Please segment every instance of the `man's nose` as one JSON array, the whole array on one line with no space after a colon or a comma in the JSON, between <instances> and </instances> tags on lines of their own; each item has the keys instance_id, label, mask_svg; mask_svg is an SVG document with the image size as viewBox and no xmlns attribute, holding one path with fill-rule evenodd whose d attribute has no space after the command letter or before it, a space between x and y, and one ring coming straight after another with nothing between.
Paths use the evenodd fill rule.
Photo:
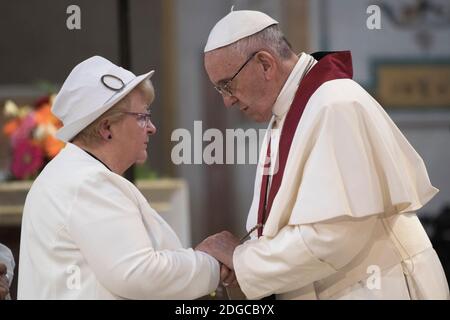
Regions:
<instances>
[{"instance_id":1,"label":"man's nose","mask_svg":"<svg viewBox=\"0 0 450 320\"><path fill-rule=\"evenodd\" d=\"M236 97L232 96L227 96L223 95L222 97L224 102L224 104L227 108L231 107L235 104L237 103L238 99Z\"/></svg>"}]
</instances>

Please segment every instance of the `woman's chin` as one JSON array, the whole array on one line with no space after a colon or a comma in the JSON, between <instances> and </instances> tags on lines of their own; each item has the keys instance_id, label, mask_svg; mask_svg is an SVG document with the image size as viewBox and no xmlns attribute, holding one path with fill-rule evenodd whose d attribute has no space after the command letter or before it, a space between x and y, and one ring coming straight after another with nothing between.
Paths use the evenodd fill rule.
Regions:
<instances>
[{"instance_id":1,"label":"woman's chin","mask_svg":"<svg viewBox=\"0 0 450 320\"><path fill-rule=\"evenodd\" d=\"M144 155L143 153L136 161L136 164L142 164L146 162L147 158L147 153L148 152L144 151Z\"/></svg>"}]
</instances>

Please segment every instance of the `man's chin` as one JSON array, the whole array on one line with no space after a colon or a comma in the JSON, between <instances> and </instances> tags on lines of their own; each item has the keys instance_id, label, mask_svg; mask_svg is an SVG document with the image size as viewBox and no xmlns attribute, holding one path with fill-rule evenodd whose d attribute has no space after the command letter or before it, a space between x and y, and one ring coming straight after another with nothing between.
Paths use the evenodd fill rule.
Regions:
<instances>
[{"instance_id":1,"label":"man's chin","mask_svg":"<svg viewBox=\"0 0 450 320\"><path fill-rule=\"evenodd\" d=\"M271 116L266 117L262 115L258 114L250 114L252 115L248 115L248 119L249 118L254 121L258 123L262 123L269 122L271 118Z\"/></svg>"}]
</instances>

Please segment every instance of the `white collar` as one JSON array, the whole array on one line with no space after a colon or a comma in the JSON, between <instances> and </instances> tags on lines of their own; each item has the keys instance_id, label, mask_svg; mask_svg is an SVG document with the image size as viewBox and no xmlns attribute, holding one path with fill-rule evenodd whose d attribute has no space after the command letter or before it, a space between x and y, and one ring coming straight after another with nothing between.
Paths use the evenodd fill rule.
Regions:
<instances>
[{"instance_id":1,"label":"white collar","mask_svg":"<svg viewBox=\"0 0 450 320\"><path fill-rule=\"evenodd\" d=\"M317 62L311 55L305 53L301 53L299 59L291 72L282 89L272 109L273 114L278 121L287 113L294 98L299 84L302 79Z\"/></svg>"}]
</instances>

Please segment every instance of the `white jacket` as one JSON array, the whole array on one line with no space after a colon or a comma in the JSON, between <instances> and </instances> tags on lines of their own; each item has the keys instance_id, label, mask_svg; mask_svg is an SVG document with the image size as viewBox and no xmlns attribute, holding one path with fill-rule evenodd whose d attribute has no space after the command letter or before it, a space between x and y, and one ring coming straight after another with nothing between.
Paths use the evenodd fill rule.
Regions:
<instances>
[{"instance_id":1,"label":"white jacket","mask_svg":"<svg viewBox=\"0 0 450 320\"><path fill-rule=\"evenodd\" d=\"M136 187L124 178L110 171L101 163L73 144L69 144L48 164L32 185L25 204L22 224L18 287L18 299L194 299L214 291L219 281L219 266L217 261L205 253L183 248L177 236L169 226L152 208Z\"/></svg>"}]
</instances>

